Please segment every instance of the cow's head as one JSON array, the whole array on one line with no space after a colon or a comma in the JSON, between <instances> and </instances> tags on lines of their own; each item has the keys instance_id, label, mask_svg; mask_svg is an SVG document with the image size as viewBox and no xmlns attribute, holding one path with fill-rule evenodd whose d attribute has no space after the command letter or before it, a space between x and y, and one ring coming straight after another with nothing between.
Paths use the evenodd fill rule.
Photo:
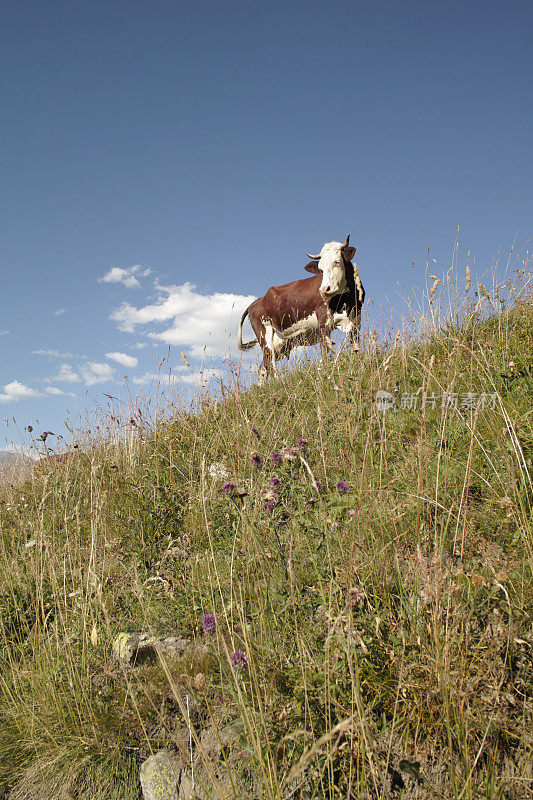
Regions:
<instances>
[{"instance_id":1,"label":"cow's head","mask_svg":"<svg viewBox=\"0 0 533 800\"><path fill-rule=\"evenodd\" d=\"M325 243L318 255L305 254L319 263L315 264L308 264L304 269L315 274L322 274L322 279L319 291L325 301L334 296L345 293L347 287L346 268L350 263L356 251L356 247L349 247L349 234L344 243L336 242Z\"/></svg>"}]
</instances>

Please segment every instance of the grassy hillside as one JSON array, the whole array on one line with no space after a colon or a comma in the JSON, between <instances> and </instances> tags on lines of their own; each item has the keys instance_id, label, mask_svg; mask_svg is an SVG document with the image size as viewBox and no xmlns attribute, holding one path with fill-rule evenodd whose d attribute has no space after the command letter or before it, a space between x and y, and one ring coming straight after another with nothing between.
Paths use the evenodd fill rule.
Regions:
<instances>
[{"instance_id":1,"label":"grassy hillside","mask_svg":"<svg viewBox=\"0 0 533 800\"><path fill-rule=\"evenodd\" d=\"M203 399L202 408L145 430L138 418L121 443L101 441L68 459L41 465L23 488L2 488L0 503L0 794L13 800L128 800L139 797L139 768L144 759L161 748L193 750L198 773L205 754L197 743L203 729L239 722L240 741L222 750L220 763L232 781L212 787L212 797L287 798L532 798L531 470L533 317L530 303L518 301L512 309L481 319L479 303L441 321L428 313L425 333L409 343L405 332L388 349L368 341L360 357L345 353L323 365L309 364L262 389L227 390L224 401ZM113 658L112 645L119 632L185 636L192 644L183 653L122 663ZM396 404L383 415L373 400L378 389L392 393Z\"/></svg>"}]
</instances>

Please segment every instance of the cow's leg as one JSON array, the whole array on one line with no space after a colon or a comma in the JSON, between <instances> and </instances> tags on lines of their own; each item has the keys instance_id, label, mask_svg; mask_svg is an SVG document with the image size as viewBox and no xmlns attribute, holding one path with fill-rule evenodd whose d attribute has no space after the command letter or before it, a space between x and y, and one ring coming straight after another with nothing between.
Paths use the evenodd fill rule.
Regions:
<instances>
[{"instance_id":1,"label":"cow's leg","mask_svg":"<svg viewBox=\"0 0 533 800\"><path fill-rule=\"evenodd\" d=\"M331 338L330 334L333 329L333 317L329 308L325 305L317 309L318 334L321 353L321 360L325 359L329 353L335 353L334 344Z\"/></svg>"},{"instance_id":2,"label":"cow's leg","mask_svg":"<svg viewBox=\"0 0 533 800\"><path fill-rule=\"evenodd\" d=\"M360 350L360 342L361 320L361 314L360 309L352 318L352 323L349 334L349 338L352 351L357 352Z\"/></svg>"},{"instance_id":3,"label":"cow's leg","mask_svg":"<svg viewBox=\"0 0 533 800\"><path fill-rule=\"evenodd\" d=\"M264 358L259 368L258 384L261 387L266 385L268 378L268 369L265 363Z\"/></svg>"},{"instance_id":4,"label":"cow's leg","mask_svg":"<svg viewBox=\"0 0 533 800\"><path fill-rule=\"evenodd\" d=\"M267 382L272 369L271 362L271 351L267 341L267 330L261 318L256 314L249 314L250 322L262 351L262 361L259 367L258 374L258 382L259 386L264 386Z\"/></svg>"},{"instance_id":5,"label":"cow's leg","mask_svg":"<svg viewBox=\"0 0 533 800\"><path fill-rule=\"evenodd\" d=\"M319 336L319 340L321 352L321 360L325 359L328 355L335 352L334 344L326 328L324 327L320 329Z\"/></svg>"},{"instance_id":6,"label":"cow's leg","mask_svg":"<svg viewBox=\"0 0 533 800\"><path fill-rule=\"evenodd\" d=\"M259 385L264 386L267 382L269 377L272 373L277 374L275 368L275 364L272 353L268 347L263 347L263 359L259 369Z\"/></svg>"}]
</instances>

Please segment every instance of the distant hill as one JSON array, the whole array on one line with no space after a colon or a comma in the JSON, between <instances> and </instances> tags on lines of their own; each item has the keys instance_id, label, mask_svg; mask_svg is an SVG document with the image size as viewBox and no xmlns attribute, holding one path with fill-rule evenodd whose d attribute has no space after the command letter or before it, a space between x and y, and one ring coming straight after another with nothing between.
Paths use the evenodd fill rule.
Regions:
<instances>
[{"instance_id":1,"label":"distant hill","mask_svg":"<svg viewBox=\"0 0 533 800\"><path fill-rule=\"evenodd\" d=\"M32 458L23 454L6 451L0 451L0 484L5 483L11 483L27 476L35 462Z\"/></svg>"}]
</instances>

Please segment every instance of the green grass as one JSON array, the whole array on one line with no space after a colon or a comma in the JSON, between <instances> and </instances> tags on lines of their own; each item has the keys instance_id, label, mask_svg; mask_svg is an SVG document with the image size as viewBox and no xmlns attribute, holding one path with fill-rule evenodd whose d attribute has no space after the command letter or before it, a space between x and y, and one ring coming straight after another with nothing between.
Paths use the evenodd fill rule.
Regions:
<instances>
[{"instance_id":1,"label":"green grass","mask_svg":"<svg viewBox=\"0 0 533 800\"><path fill-rule=\"evenodd\" d=\"M68 461L40 468L23 486L2 488L0 503L0 796L30 800L128 800L139 797L139 765L151 753L189 737L184 702L188 696L194 737L211 723L242 722L242 753L228 752L224 767L232 776L236 792L213 797L335 798L435 797L498 800L531 797L532 736L531 533L532 388L533 316L530 302L518 300L512 308L485 316L471 305L438 318L429 306L425 329L409 341L406 330L388 350L369 341L359 358L346 352L322 365L307 363L264 388L226 390L224 402L203 398L202 407L137 432L92 443ZM123 666L111 657L114 636L125 630L181 634L199 642L187 656ZM244 496L224 494L208 467L220 461ZM372 401L378 388L394 392L398 404L383 417ZM438 397L435 407L401 408L400 397L420 393ZM271 457L302 437L309 443L294 459L273 465ZM460 405L468 391L497 397L477 413ZM281 478L275 508L264 511L264 496L272 476ZM459 408L441 409L440 398L445 390L457 393ZM248 666L233 670L229 656L238 649L246 653ZM203 636L202 615L216 615L216 632ZM349 484L346 495L336 490L338 480ZM251 461L256 453L264 462L258 470Z\"/></svg>"}]
</instances>

